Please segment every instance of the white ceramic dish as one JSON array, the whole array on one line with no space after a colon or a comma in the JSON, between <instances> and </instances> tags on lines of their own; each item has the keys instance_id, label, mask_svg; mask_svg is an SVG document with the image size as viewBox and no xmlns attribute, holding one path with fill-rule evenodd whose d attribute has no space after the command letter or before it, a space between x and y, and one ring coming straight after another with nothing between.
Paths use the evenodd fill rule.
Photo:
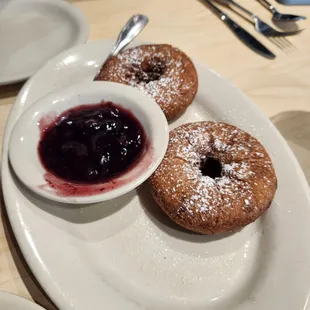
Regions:
<instances>
[{"instance_id":1,"label":"white ceramic dish","mask_svg":"<svg viewBox=\"0 0 310 310\"><path fill-rule=\"evenodd\" d=\"M15 172L19 178L27 187L43 197L60 202L77 204L94 203L111 199L125 194L142 184L157 168L164 156L167 148L169 136L168 123L162 111L153 99L132 87L116 83L96 81L73 85L51 93L41 98L26 111L18 121L12 132L9 153L10 161ZM46 179L46 171L41 163L38 152L38 147L41 136L40 124L42 119L50 123L67 110L83 105L89 105L103 101L110 101L133 113L141 123L145 131L147 139L151 143L135 166L123 175L106 183L93 185L97 190L94 195L85 194L77 196L66 196L60 195L56 184L84 191L86 185L79 185L57 180L54 187L49 186ZM114 189L104 190L110 187Z\"/></svg>"},{"instance_id":2,"label":"white ceramic dish","mask_svg":"<svg viewBox=\"0 0 310 310\"><path fill-rule=\"evenodd\" d=\"M65 1L35 0L2 0L0 4L0 40L1 44L0 53L0 85L7 84L24 80L33 75L42 65L62 51L71 47L74 45L86 42L88 35L88 24L85 18L77 7Z\"/></svg>"},{"instance_id":3,"label":"white ceramic dish","mask_svg":"<svg viewBox=\"0 0 310 310\"><path fill-rule=\"evenodd\" d=\"M254 135L265 145L275 165L279 187L272 206L265 216L236 234L214 237L195 235L180 230L167 219L153 202L146 187L109 202L81 208L66 208L35 197L15 179L8 165L8 143L13 126L24 110L41 96L57 88L93 78L104 55L108 55L113 42L104 40L83 45L61 54L39 71L23 88L16 101L8 121L4 141L2 171L2 178L5 202L12 227L25 258L42 286L59 308L63 310L108 309L147 309L260 310L264 309L301 310L309 309L308 300L310 284L310 226L309 189L303 174L294 156L276 129L248 98L211 70L196 63L200 86L194 103L171 127L187 122L204 119L224 120L238 126ZM68 59L73 59L68 66L63 65Z\"/></svg>"},{"instance_id":4,"label":"white ceramic dish","mask_svg":"<svg viewBox=\"0 0 310 310\"><path fill-rule=\"evenodd\" d=\"M26 299L8 292L0 291L0 309L7 310L44 310L42 307Z\"/></svg>"}]
</instances>

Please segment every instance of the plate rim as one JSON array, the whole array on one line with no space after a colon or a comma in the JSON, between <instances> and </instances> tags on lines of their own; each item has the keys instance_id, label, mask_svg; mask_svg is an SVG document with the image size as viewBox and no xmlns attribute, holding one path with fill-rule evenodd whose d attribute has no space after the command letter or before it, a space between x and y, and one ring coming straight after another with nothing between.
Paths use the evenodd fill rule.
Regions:
<instances>
[{"instance_id":1,"label":"plate rim","mask_svg":"<svg viewBox=\"0 0 310 310\"><path fill-rule=\"evenodd\" d=\"M30 254L34 251L29 243L29 236L27 237L24 232L17 217L9 212L8 201L4 190L5 184L4 173L2 173L1 178L3 186L2 188L6 211L16 239L25 259L41 286L51 299L60 309L69 309L68 302L65 302L65 297L49 282L43 267L35 268L37 261L33 255ZM232 89L250 105L253 112L258 112L263 121L269 124L277 137L282 143L286 150L288 155L291 160L298 175L304 195L310 207L310 194L309 187L304 174L293 152L290 148L285 140L277 129L269 119L253 101L240 90L230 81L224 78L219 74L207 66L194 61L195 64L208 71L218 79L225 82L228 88ZM45 64L34 76L25 83L15 101L9 114L5 128L2 150L2 158L7 160L8 154L8 150L5 150L5 144L9 143L10 132L7 131L8 124L14 121L12 114L13 115L17 102L21 100L22 95L26 92L29 85L38 73L45 68L49 64ZM52 61L67 55L78 47L73 47L56 56ZM111 40L107 39L103 39L83 44L100 44ZM2 171L6 161L2 159L1 166ZM137 42L137 44L143 44L143 42Z\"/></svg>"},{"instance_id":2,"label":"plate rim","mask_svg":"<svg viewBox=\"0 0 310 310\"><path fill-rule=\"evenodd\" d=\"M46 3L50 5L53 5L64 10L77 22L78 28L78 35L76 39L71 46L67 49L62 51L57 55L55 55L52 59L56 57L64 51L68 50L77 45L87 42L89 34L89 25L88 21L86 17L82 12L75 4L65 1L36 0L28 0L34 3L39 2ZM35 69L29 70L23 74L19 74L0 77L0 86L4 86L24 81L28 79L34 75L44 67L50 59L48 59L39 69ZM20 0L15 2L21 2Z\"/></svg>"}]
</instances>

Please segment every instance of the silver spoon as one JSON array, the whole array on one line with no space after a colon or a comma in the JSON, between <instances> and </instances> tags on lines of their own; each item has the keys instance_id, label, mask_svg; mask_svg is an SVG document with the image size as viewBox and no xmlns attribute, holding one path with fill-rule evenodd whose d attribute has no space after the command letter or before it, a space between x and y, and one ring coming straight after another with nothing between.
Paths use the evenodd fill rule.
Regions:
<instances>
[{"instance_id":1,"label":"silver spoon","mask_svg":"<svg viewBox=\"0 0 310 310\"><path fill-rule=\"evenodd\" d=\"M306 18L305 16L301 16L289 14L281 14L269 1L265 0L256 0L259 2L273 14L273 18L272 19L276 21L293 22L295 22L301 20L305 20Z\"/></svg>"},{"instance_id":2,"label":"silver spoon","mask_svg":"<svg viewBox=\"0 0 310 310\"><path fill-rule=\"evenodd\" d=\"M145 15L138 14L133 16L132 16L125 25L119 34L117 39L109 55L103 64L98 72L95 77L95 81L96 80L101 70L101 69L110 58L117 55L120 52L142 31L147 24L148 24L149 20Z\"/></svg>"}]
</instances>

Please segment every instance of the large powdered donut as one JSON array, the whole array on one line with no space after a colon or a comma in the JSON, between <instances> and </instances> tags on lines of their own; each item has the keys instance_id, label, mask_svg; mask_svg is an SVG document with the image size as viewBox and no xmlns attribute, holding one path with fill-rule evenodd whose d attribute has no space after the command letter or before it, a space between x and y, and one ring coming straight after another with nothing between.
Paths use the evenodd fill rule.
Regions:
<instances>
[{"instance_id":1,"label":"large powdered donut","mask_svg":"<svg viewBox=\"0 0 310 310\"><path fill-rule=\"evenodd\" d=\"M180 50L169 45L161 44L156 45L143 45L126 50L115 57L113 57L104 65L96 79L99 80L116 82L134 86L154 98L161 108L166 116L168 120L172 120L186 109L192 102L196 94L198 86L198 77L194 66L191 60Z\"/></svg>"},{"instance_id":2,"label":"large powdered donut","mask_svg":"<svg viewBox=\"0 0 310 310\"><path fill-rule=\"evenodd\" d=\"M170 139L167 152L161 164L151 177L150 182L155 200L167 215L178 224L192 231L204 234L214 234L236 230L254 221L266 211L272 202L277 186L277 181L272 163L264 148L256 139L245 132L231 125L215 122L197 122L183 125L170 132Z\"/></svg>"}]
</instances>

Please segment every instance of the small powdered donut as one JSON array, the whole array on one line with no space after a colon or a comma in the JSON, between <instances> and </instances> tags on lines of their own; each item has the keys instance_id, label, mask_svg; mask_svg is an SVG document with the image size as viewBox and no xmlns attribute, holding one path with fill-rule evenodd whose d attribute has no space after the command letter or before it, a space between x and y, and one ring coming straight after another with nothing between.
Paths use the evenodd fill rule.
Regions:
<instances>
[{"instance_id":1,"label":"small powdered donut","mask_svg":"<svg viewBox=\"0 0 310 310\"><path fill-rule=\"evenodd\" d=\"M183 112L193 101L197 91L198 85L198 79L196 70L191 60L180 50L169 45L162 44L156 45L143 45L129 49L112 58L104 65L96 79L99 80L117 82L136 87L153 98L159 105L165 114L167 119L171 120Z\"/></svg>"},{"instance_id":2,"label":"small powdered donut","mask_svg":"<svg viewBox=\"0 0 310 310\"><path fill-rule=\"evenodd\" d=\"M165 213L176 223L192 231L203 234L214 234L237 230L254 221L268 209L273 199L277 186L277 180L271 160L264 148L256 139L240 129L228 124L216 122L198 122L183 125L173 130L170 134L169 146L163 161L149 180L155 200Z\"/></svg>"}]
</instances>

